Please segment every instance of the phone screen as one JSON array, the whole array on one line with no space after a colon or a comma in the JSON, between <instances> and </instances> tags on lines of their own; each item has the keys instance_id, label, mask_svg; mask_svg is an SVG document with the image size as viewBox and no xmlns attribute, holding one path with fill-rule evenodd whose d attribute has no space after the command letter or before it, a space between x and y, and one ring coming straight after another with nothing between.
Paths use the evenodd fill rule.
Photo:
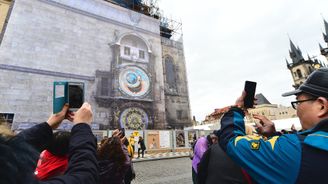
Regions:
<instances>
[{"instance_id":1,"label":"phone screen","mask_svg":"<svg viewBox=\"0 0 328 184\"><path fill-rule=\"evenodd\" d=\"M75 83L69 83L69 101L69 107L72 108L77 109L81 107L83 105L84 101L84 89L83 84Z\"/></svg>"},{"instance_id":2,"label":"phone screen","mask_svg":"<svg viewBox=\"0 0 328 184\"><path fill-rule=\"evenodd\" d=\"M244 89L246 93L246 95L244 99L244 107L248 108L252 108L254 105L254 99L256 88L256 82L249 81L245 81L245 87Z\"/></svg>"}]
</instances>

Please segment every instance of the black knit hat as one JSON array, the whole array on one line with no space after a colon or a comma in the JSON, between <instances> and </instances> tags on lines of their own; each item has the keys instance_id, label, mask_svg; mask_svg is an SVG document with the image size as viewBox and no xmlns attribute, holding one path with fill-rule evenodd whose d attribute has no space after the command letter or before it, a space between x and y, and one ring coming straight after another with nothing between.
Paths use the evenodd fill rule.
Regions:
<instances>
[{"instance_id":1,"label":"black knit hat","mask_svg":"<svg viewBox=\"0 0 328 184\"><path fill-rule=\"evenodd\" d=\"M321 68L317 70L310 74L306 81L297 89L293 91L284 93L283 92L282 96L287 97L285 96L296 95L304 92L305 93L312 95L316 97L323 97L328 98L328 68Z\"/></svg>"}]
</instances>

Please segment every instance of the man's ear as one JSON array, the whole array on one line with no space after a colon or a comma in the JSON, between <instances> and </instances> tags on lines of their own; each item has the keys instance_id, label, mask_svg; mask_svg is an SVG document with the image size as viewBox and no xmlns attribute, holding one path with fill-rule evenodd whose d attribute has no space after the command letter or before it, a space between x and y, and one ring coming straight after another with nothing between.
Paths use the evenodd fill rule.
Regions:
<instances>
[{"instance_id":1,"label":"man's ear","mask_svg":"<svg viewBox=\"0 0 328 184\"><path fill-rule=\"evenodd\" d=\"M318 116L320 118L326 117L327 116L328 118L328 101L327 99L323 97L319 97L317 100L321 106L320 105L320 110Z\"/></svg>"}]
</instances>

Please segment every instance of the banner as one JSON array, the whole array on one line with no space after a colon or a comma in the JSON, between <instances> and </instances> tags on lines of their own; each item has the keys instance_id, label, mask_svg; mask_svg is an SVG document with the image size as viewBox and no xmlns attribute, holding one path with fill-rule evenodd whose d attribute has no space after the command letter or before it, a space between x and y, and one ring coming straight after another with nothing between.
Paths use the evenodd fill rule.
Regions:
<instances>
[{"instance_id":1,"label":"banner","mask_svg":"<svg viewBox=\"0 0 328 184\"><path fill-rule=\"evenodd\" d=\"M147 148L150 149L159 149L159 131L148 131L147 136L147 146L148 144Z\"/></svg>"},{"instance_id":2,"label":"banner","mask_svg":"<svg viewBox=\"0 0 328 184\"><path fill-rule=\"evenodd\" d=\"M177 130L176 133L176 147L185 147L185 140L184 131L182 130Z\"/></svg>"},{"instance_id":3,"label":"banner","mask_svg":"<svg viewBox=\"0 0 328 184\"><path fill-rule=\"evenodd\" d=\"M170 131L160 131L159 134L160 132L159 136L160 134L159 138L160 136L160 148L170 148L171 144L170 146Z\"/></svg>"}]
</instances>

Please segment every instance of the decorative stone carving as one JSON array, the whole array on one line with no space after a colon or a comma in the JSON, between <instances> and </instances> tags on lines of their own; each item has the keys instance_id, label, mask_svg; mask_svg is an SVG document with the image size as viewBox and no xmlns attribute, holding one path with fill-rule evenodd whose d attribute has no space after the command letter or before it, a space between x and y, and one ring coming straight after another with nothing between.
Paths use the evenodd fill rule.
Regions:
<instances>
[{"instance_id":1,"label":"decorative stone carving","mask_svg":"<svg viewBox=\"0 0 328 184\"><path fill-rule=\"evenodd\" d=\"M131 10L129 11L129 15L131 22L133 23L133 27L134 26L138 25L141 19L141 14Z\"/></svg>"}]
</instances>

